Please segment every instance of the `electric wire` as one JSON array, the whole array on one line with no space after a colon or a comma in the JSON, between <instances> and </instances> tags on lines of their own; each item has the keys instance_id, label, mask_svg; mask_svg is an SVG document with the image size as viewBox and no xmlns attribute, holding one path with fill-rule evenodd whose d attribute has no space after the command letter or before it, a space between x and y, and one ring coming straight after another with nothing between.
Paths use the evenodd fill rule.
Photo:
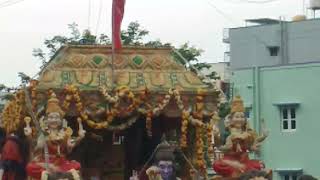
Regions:
<instances>
[{"instance_id":1,"label":"electric wire","mask_svg":"<svg viewBox=\"0 0 320 180\"><path fill-rule=\"evenodd\" d=\"M99 29L102 13L103 1L104 0L100 0L99 9L97 22L96 26L96 30L95 35L99 35L97 34Z\"/></svg>"},{"instance_id":2,"label":"electric wire","mask_svg":"<svg viewBox=\"0 0 320 180\"><path fill-rule=\"evenodd\" d=\"M5 0L7 1L0 2L0 6L10 4L11 2L15 2L17 0Z\"/></svg>"},{"instance_id":3,"label":"electric wire","mask_svg":"<svg viewBox=\"0 0 320 180\"><path fill-rule=\"evenodd\" d=\"M216 12L226 19L228 20L235 25L238 26L238 22L234 20L234 18L228 15L221 10L210 1L208 1L208 4L213 8L217 11ZM266 42L258 37L256 34L250 33L249 33L251 36L255 38L255 39L266 47L268 46Z\"/></svg>"},{"instance_id":4,"label":"electric wire","mask_svg":"<svg viewBox=\"0 0 320 180\"><path fill-rule=\"evenodd\" d=\"M258 0L260 1L256 0L240 0L236 1L232 0L223 0L230 3L243 3L258 4L263 4L272 3L277 1L281 1L279 0Z\"/></svg>"},{"instance_id":5,"label":"electric wire","mask_svg":"<svg viewBox=\"0 0 320 180\"><path fill-rule=\"evenodd\" d=\"M2 3L0 3L0 8L3 8L11 6L19 3L25 1L23 0L8 0Z\"/></svg>"},{"instance_id":6,"label":"electric wire","mask_svg":"<svg viewBox=\"0 0 320 180\"><path fill-rule=\"evenodd\" d=\"M88 7L88 26L87 28L90 32L90 26L91 12L91 0L88 0L88 4L89 2Z\"/></svg>"}]
</instances>

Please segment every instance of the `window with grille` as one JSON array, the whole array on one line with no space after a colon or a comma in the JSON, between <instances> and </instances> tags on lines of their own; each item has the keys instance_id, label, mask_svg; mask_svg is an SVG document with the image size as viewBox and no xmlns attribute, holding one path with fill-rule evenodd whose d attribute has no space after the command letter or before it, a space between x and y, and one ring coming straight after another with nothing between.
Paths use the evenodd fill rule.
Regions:
<instances>
[{"instance_id":1,"label":"window with grille","mask_svg":"<svg viewBox=\"0 0 320 180\"><path fill-rule=\"evenodd\" d=\"M271 57L272 56L278 56L279 51L280 47L278 46L269 46L268 49Z\"/></svg>"},{"instance_id":2,"label":"window with grille","mask_svg":"<svg viewBox=\"0 0 320 180\"><path fill-rule=\"evenodd\" d=\"M297 174L284 174L281 176L281 180L297 180L298 178Z\"/></svg>"},{"instance_id":3,"label":"window with grille","mask_svg":"<svg viewBox=\"0 0 320 180\"><path fill-rule=\"evenodd\" d=\"M291 106L287 107L282 107L281 110L281 128L283 132L289 132L296 131L297 127L296 114L296 108L294 107L290 107Z\"/></svg>"}]
</instances>

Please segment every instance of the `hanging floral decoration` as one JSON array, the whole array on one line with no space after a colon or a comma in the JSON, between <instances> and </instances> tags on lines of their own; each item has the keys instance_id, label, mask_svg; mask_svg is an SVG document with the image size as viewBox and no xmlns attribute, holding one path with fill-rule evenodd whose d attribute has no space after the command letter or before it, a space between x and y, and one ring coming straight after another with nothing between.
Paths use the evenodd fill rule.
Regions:
<instances>
[{"instance_id":1,"label":"hanging floral decoration","mask_svg":"<svg viewBox=\"0 0 320 180\"><path fill-rule=\"evenodd\" d=\"M104 95L105 99L108 103L112 105L111 109L108 113L107 115L113 117L117 116L121 114L123 116L130 114L139 106L140 102L139 98L135 98L135 96L133 92L126 86L122 86L116 89L116 91L115 96L111 96L106 89L107 88L101 88L100 92ZM126 100L131 103L127 106L123 108L124 107L120 107L120 100L122 99L126 99Z\"/></svg>"},{"instance_id":2,"label":"hanging floral decoration","mask_svg":"<svg viewBox=\"0 0 320 180\"><path fill-rule=\"evenodd\" d=\"M196 127L196 151L197 161L197 165L201 173L202 172L206 171L206 165L204 157L204 152L203 147L204 149L203 134L203 128L201 127Z\"/></svg>"},{"instance_id":3,"label":"hanging floral decoration","mask_svg":"<svg viewBox=\"0 0 320 180\"><path fill-rule=\"evenodd\" d=\"M190 111L185 110L179 91L175 89L169 89L168 93L162 101L153 107L148 101L149 101L148 95L149 93L147 89L143 91L136 97L133 92L131 92L129 88L125 86L122 86L116 89L116 92L114 96L112 96L107 92L105 88L101 88L101 92L104 96L106 101L110 104L110 108L106 110L106 120L98 123L95 121L89 119L89 116L85 110L83 104L81 100L80 92L76 86L72 85L67 85L64 92L65 94L65 98L63 104L64 111L69 109L71 103L75 103L77 111L80 115L81 119L88 124L91 128L98 129L107 129L116 117L125 116L131 114L135 110L146 117L146 127L148 135L152 137L152 121L153 117L158 116L164 109L169 103L173 97L175 101L180 110L182 110L184 115L183 118L183 125L181 128L183 131L183 137L180 142L183 142L183 146L186 147L187 135L187 129L189 121ZM126 99L130 104L124 108L120 107L120 103L121 99ZM121 125L117 128L113 126L113 129L122 129L133 124L129 123L126 123L127 126Z\"/></svg>"},{"instance_id":4,"label":"hanging floral decoration","mask_svg":"<svg viewBox=\"0 0 320 180\"><path fill-rule=\"evenodd\" d=\"M106 89L102 88L100 91L108 105L105 111L106 119L99 121L89 119L90 114L84 107L79 89L73 85L67 85L62 93L64 96L62 106L66 113L69 109L71 104L74 104L79 115L79 119L84 122L90 127L94 129L107 129L113 131L119 131L124 130L133 125L139 117L139 114L146 117L146 127L148 135L152 137L152 119L155 117L160 115L172 100L176 103L182 114L180 142L180 147L184 149L188 147L187 141L188 129L190 127L194 127L196 131L195 139L196 159L195 163L200 171L205 174L206 166L204 147L204 140L207 140L206 144L208 145L207 152L210 157L214 152L212 145L213 133L213 129L219 120L217 112L213 113L209 122L204 121L205 114L204 113L203 91L199 91L192 109L184 105L180 93L177 89L169 89L167 94L163 95L157 103L151 104L150 92L146 89L135 95L127 86L122 86L116 89L114 95L111 95ZM23 109L22 103L24 103L24 95L23 91L18 91L13 98L6 106L3 112L3 125L8 130L16 130L20 122L21 116ZM35 110L37 105L36 96L37 96L36 91L37 81L32 81L30 84L30 89L33 109ZM114 119L125 117L125 122L113 126ZM48 94L53 93L51 89ZM190 172L190 174L194 174L194 171ZM135 110L138 114L133 113ZM123 103L127 103L124 107Z\"/></svg>"},{"instance_id":5,"label":"hanging floral decoration","mask_svg":"<svg viewBox=\"0 0 320 180\"><path fill-rule=\"evenodd\" d=\"M210 131L210 123L205 123L204 120L204 102L203 97L205 93L203 90L198 90L198 93L196 97L196 101L192 115L189 118L190 124L191 124L196 127L195 128L196 132L195 139L196 143L195 147L196 151L196 155L197 161L196 159L196 164L201 174L206 174L206 164L204 146L204 139L206 139L210 142L209 138L213 138L211 137L213 136L209 135ZM211 142L210 144L206 145L210 146Z\"/></svg>"},{"instance_id":6,"label":"hanging floral decoration","mask_svg":"<svg viewBox=\"0 0 320 180\"><path fill-rule=\"evenodd\" d=\"M188 108L184 107L179 91L175 89L169 89L168 94L165 95L163 100L162 100L154 106L149 103L150 99L148 95L149 93L147 89L136 96L130 90L128 87L124 86L117 88L114 96L110 95L103 87L100 92L104 95L105 99L110 106L106 111L107 118L103 121L98 123L94 120L90 120L88 115L83 106L81 99L80 92L75 86L69 85L65 88L66 96L63 105L65 109L69 108L71 103L75 103L77 110L80 114L81 119L88 124L91 128L98 129L123 130L131 126L135 122L138 117L133 117L125 123L115 126L110 125L116 117L124 116L131 113L135 110L146 117L146 127L148 135L152 137L152 120L154 117L159 115L170 102L171 100L175 101L178 107L182 112L181 134L180 141L180 148L187 148L187 134L189 125L196 127L196 151L197 159L196 163L198 168L203 172L204 172L206 168L204 146L203 138L207 139L208 147L208 153L209 155L213 154L212 139L213 124L217 121L216 116L213 115L209 123L204 123L203 116L204 118L203 111L204 107L203 98L203 91L199 91L196 100L192 113ZM122 99L130 103L126 106L121 110L120 103Z\"/></svg>"},{"instance_id":7,"label":"hanging floral decoration","mask_svg":"<svg viewBox=\"0 0 320 180\"><path fill-rule=\"evenodd\" d=\"M13 132L14 131L18 128L21 121L21 116L23 108L24 98L25 97L23 91L19 90L21 91L16 92L16 93L11 101L7 103L5 107L4 108L2 115L2 125L5 129L7 133Z\"/></svg>"},{"instance_id":8,"label":"hanging floral decoration","mask_svg":"<svg viewBox=\"0 0 320 180\"><path fill-rule=\"evenodd\" d=\"M187 129L189 124L190 112L186 110L185 109L182 113L181 131L180 143L180 147L183 148L187 148Z\"/></svg>"},{"instance_id":9,"label":"hanging floral decoration","mask_svg":"<svg viewBox=\"0 0 320 180\"><path fill-rule=\"evenodd\" d=\"M124 86L117 88L115 96L112 97L105 89L101 89L102 93L106 99L106 101L112 105L110 108L106 110L106 119L103 121L98 123L95 121L89 119L89 116L85 110L82 101L81 103L81 98L79 89L73 85L67 85L65 88L65 92L66 96L63 105L64 109L67 110L73 101L76 105L77 112L79 113L82 120L88 124L91 128L98 129L107 129L116 117L124 116L131 113L139 106L140 102L128 88ZM120 108L120 99L127 99L131 104L123 109ZM124 124L119 125L119 127L113 126L112 125L112 129L124 129L133 124L132 121Z\"/></svg>"},{"instance_id":10,"label":"hanging floral decoration","mask_svg":"<svg viewBox=\"0 0 320 180\"><path fill-rule=\"evenodd\" d=\"M32 107L32 109L35 113L37 110L37 88L36 88L38 84L38 81L36 80L31 80L30 83L31 99Z\"/></svg>"},{"instance_id":11,"label":"hanging floral decoration","mask_svg":"<svg viewBox=\"0 0 320 180\"><path fill-rule=\"evenodd\" d=\"M214 150L212 144L212 136L213 138L212 133L212 128L211 124L207 124L206 126L207 132L207 141L208 151L208 155L209 157L213 157L214 153Z\"/></svg>"}]
</instances>

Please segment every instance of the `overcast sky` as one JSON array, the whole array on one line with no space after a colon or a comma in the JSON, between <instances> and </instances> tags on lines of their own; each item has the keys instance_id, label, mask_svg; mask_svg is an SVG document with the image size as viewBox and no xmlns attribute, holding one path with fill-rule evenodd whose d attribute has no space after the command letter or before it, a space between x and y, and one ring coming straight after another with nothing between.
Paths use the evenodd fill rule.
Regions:
<instances>
[{"instance_id":1,"label":"overcast sky","mask_svg":"<svg viewBox=\"0 0 320 180\"><path fill-rule=\"evenodd\" d=\"M187 41L205 51L200 61L211 62L223 61L223 55L225 50L225 46L222 42L222 28L244 26L244 19L264 17L277 18L284 16L288 19L295 15L302 13L302 9L303 0L280 0L265 4L253 4L240 2L244 0L127 0L125 15L123 25L125 27L132 21L137 21L145 28L150 31L150 39L160 39L165 42L170 42L175 45L179 45ZM42 46L43 40L58 34L65 34L68 32L67 25L75 21L83 30L89 26L92 32L105 33L110 35L111 19L111 0L102 0L102 10L100 23L97 30L97 23L99 15L100 0L91 0L91 14L89 19L89 0L25 0L11 6L5 7L1 6L5 1L16 1L14 0L0 0L0 83L8 85L17 85L19 81L16 73L23 72L31 76L37 73L39 69L40 62L32 56L32 49ZM222 11L225 16L223 16L217 11Z\"/></svg>"}]
</instances>

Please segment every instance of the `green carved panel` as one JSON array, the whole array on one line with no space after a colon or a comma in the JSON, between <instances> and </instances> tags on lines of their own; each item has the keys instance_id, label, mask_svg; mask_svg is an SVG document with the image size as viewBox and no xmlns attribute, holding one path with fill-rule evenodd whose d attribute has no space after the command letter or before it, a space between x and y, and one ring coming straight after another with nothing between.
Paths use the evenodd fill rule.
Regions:
<instances>
[{"instance_id":1,"label":"green carved panel","mask_svg":"<svg viewBox=\"0 0 320 180\"><path fill-rule=\"evenodd\" d=\"M98 65L103 61L103 58L99 56L94 56L93 58L93 62Z\"/></svg>"},{"instance_id":2,"label":"green carved panel","mask_svg":"<svg viewBox=\"0 0 320 180\"><path fill-rule=\"evenodd\" d=\"M137 65L140 66L143 62L143 58L140 56L136 56L133 58L133 62Z\"/></svg>"}]
</instances>

